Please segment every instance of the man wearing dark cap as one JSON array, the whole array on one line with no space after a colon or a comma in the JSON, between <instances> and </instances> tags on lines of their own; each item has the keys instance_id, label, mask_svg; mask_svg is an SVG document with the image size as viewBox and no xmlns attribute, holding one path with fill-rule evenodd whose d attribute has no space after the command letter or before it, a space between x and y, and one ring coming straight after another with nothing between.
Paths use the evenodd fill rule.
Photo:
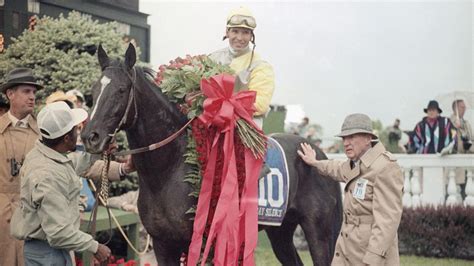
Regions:
<instances>
[{"instance_id":1,"label":"man wearing dark cap","mask_svg":"<svg viewBox=\"0 0 474 266\"><path fill-rule=\"evenodd\" d=\"M315 152L309 144L301 143L301 150L296 151L307 164L317 168L322 175L328 176L337 181L346 183L344 191L344 221L336 245L335 253L331 265L375 265L380 266L384 265L391 266L400 265L399 258L397 230L399 226L403 208L402 203L403 176L400 168L392 154L385 150L383 145L372 132L372 124L370 118L363 114L350 114L344 121L341 131L337 136L342 138L346 155L349 159L345 161L329 160L317 161Z\"/></svg>"},{"instance_id":2,"label":"man wearing dark cap","mask_svg":"<svg viewBox=\"0 0 474 266\"><path fill-rule=\"evenodd\" d=\"M10 236L10 222L13 212L18 206L20 198L20 183L19 172L26 154L33 148L35 142L39 136L39 132L36 120L32 115L35 105L35 94L37 90L42 89L42 85L38 83L31 69L27 68L15 68L6 75L5 83L0 85L0 91L5 94L10 104L10 108L8 112L0 117L0 230L0 265L23 265L23 242L15 239Z\"/></svg>"},{"instance_id":3,"label":"man wearing dark cap","mask_svg":"<svg viewBox=\"0 0 474 266\"><path fill-rule=\"evenodd\" d=\"M456 141L456 129L451 122L449 118L441 116L442 110L439 106L438 102L434 100L430 100L426 109L424 107L424 111L427 115L415 126L412 142L418 154L436 154L444 155L450 153L454 153L456 149L455 145Z\"/></svg>"}]
</instances>

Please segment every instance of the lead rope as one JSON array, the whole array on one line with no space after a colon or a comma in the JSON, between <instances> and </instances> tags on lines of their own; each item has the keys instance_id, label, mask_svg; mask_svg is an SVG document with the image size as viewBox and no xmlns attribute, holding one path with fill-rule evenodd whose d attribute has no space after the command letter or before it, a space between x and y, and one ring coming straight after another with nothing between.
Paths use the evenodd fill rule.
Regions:
<instances>
[{"instance_id":1,"label":"lead rope","mask_svg":"<svg viewBox=\"0 0 474 266\"><path fill-rule=\"evenodd\" d=\"M107 206L108 197L109 191L109 187L108 174L110 166L110 156L107 152L103 152L102 157L103 162L104 160L104 165L101 172L101 183L100 187L99 196L100 197L102 198L104 202L104 206Z\"/></svg>"},{"instance_id":2,"label":"lead rope","mask_svg":"<svg viewBox=\"0 0 474 266\"><path fill-rule=\"evenodd\" d=\"M140 256L146 253L148 248L150 244L150 236L151 235L147 234L146 244L143 250L144 251L139 251L132 243L131 241L123 230L122 227L117 219L113 213L113 211L112 213L108 207L107 210L109 214L112 219L123 237L132 250L138 255ZM92 180L88 179L89 184L94 192L98 192ZM98 199L105 207L105 202L99 191L99 195Z\"/></svg>"}]
</instances>

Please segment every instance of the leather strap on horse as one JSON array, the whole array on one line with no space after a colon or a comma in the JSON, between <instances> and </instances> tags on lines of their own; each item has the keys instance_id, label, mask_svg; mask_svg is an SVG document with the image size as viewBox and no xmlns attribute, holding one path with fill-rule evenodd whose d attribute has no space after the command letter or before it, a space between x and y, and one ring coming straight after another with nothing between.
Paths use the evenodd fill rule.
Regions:
<instances>
[{"instance_id":1,"label":"leather strap on horse","mask_svg":"<svg viewBox=\"0 0 474 266\"><path fill-rule=\"evenodd\" d=\"M192 118L180 129L179 130L160 142L154 143L148 146L131 150L118 152L113 153L113 155L118 156L130 155L135 154L151 151L159 148L166 145L171 142L175 139L186 129L188 125L190 125L194 118Z\"/></svg>"}]
</instances>

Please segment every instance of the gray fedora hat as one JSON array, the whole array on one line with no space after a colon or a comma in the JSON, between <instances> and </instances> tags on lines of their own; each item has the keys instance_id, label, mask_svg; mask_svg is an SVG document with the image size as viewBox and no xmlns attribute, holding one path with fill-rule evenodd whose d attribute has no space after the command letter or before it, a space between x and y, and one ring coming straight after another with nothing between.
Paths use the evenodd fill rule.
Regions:
<instances>
[{"instance_id":1,"label":"gray fedora hat","mask_svg":"<svg viewBox=\"0 0 474 266\"><path fill-rule=\"evenodd\" d=\"M12 70L6 75L6 82L0 85L0 91L4 92L5 94L7 89L17 85L26 84L32 85L36 87L37 87L38 90L43 88L42 84L37 83L37 80L33 73L32 69L28 68L16 68Z\"/></svg>"},{"instance_id":2,"label":"gray fedora hat","mask_svg":"<svg viewBox=\"0 0 474 266\"><path fill-rule=\"evenodd\" d=\"M371 135L373 139L377 139L378 137L374 134L373 133L372 122L370 118L366 115L365 114L355 113L356 114L351 114L346 117L342 125L341 129L341 133L338 134L337 137L343 137L359 133L363 133Z\"/></svg>"}]
</instances>

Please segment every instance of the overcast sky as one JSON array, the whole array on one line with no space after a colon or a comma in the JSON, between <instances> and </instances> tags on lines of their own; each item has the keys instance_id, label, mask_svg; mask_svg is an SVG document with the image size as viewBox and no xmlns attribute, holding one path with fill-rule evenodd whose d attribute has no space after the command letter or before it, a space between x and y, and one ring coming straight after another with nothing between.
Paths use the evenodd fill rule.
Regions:
<instances>
[{"instance_id":1,"label":"overcast sky","mask_svg":"<svg viewBox=\"0 0 474 266\"><path fill-rule=\"evenodd\" d=\"M151 26L151 63L155 67L179 56L209 53L227 45L227 41L221 41L224 34L226 18L230 9L243 5L250 8L257 20L256 36L257 46L256 50L263 58L273 65L276 76L276 87L272 102L276 104L300 104L310 120L323 126L326 137L338 133L345 115L356 112L366 113L374 119L380 119L386 127L397 117L402 119L402 129L411 129L424 115L423 111L429 100L441 94L457 91L473 91L473 25L472 14L474 9L472 1L367 1L241 2L174 1L140 0L140 11L150 14L148 22ZM444 106L446 116L452 112Z\"/></svg>"}]
</instances>

